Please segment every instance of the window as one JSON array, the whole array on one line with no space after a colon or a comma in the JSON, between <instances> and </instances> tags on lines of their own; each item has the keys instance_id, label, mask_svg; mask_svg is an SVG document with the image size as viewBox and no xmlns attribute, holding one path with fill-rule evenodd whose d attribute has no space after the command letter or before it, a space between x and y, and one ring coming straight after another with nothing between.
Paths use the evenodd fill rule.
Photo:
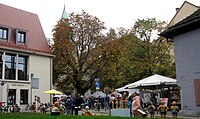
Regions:
<instances>
[{"instance_id":1,"label":"window","mask_svg":"<svg viewBox=\"0 0 200 119\"><path fill-rule=\"evenodd\" d=\"M3 39L8 40L8 28L6 28L0 27L0 39Z\"/></svg>"},{"instance_id":2,"label":"window","mask_svg":"<svg viewBox=\"0 0 200 119\"><path fill-rule=\"evenodd\" d=\"M19 56L18 59L18 80L26 80L27 81L28 80L27 75L27 57L21 56Z\"/></svg>"},{"instance_id":3,"label":"window","mask_svg":"<svg viewBox=\"0 0 200 119\"><path fill-rule=\"evenodd\" d=\"M20 104L28 104L28 90L20 90Z\"/></svg>"},{"instance_id":4,"label":"window","mask_svg":"<svg viewBox=\"0 0 200 119\"><path fill-rule=\"evenodd\" d=\"M2 73L3 69L2 71L3 67L3 53L0 52L0 79L2 79Z\"/></svg>"},{"instance_id":5,"label":"window","mask_svg":"<svg viewBox=\"0 0 200 119\"><path fill-rule=\"evenodd\" d=\"M26 32L18 31L17 36L17 42L20 43L25 43L26 39Z\"/></svg>"},{"instance_id":6,"label":"window","mask_svg":"<svg viewBox=\"0 0 200 119\"><path fill-rule=\"evenodd\" d=\"M6 54L5 57L5 79L14 80L15 80L16 72L16 55L10 54Z\"/></svg>"}]
</instances>

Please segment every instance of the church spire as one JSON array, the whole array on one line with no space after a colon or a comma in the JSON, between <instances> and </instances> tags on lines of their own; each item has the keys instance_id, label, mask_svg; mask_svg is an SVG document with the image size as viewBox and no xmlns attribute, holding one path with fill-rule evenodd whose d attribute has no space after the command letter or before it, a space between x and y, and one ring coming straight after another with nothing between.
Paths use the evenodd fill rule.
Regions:
<instances>
[{"instance_id":1,"label":"church spire","mask_svg":"<svg viewBox=\"0 0 200 119\"><path fill-rule=\"evenodd\" d=\"M67 14L65 10L65 5L64 3L64 8L62 14L61 19L67 19L67 17L68 19Z\"/></svg>"}]
</instances>

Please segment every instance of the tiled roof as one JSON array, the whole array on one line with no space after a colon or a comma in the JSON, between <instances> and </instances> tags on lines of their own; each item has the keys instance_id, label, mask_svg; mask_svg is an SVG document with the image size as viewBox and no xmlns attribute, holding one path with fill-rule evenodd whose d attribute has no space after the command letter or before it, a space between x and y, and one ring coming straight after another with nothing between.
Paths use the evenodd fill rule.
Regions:
<instances>
[{"instance_id":1,"label":"tiled roof","mask_svg":"<svg viewBox=\"0 0 200 119\"><path fill-rule=\"evenodd\" d=\"M29 52L33 52L40 53L48 55L51 55L51 51L46 39L41 25L38 17L37 14L35 14L18 9L11 7L6 5L0 4L0 26L5 26L9 28L10 28L11 32L10 33L10 43L6 42L1 39L0 40L0 48L4 47L5 48L22 51ZM25 45L16 44L16 35L15 30L18 29L19 29L27 31L28 37L28 42L27 46Z\"/></svg>"},{"instance_id":2,"label":"tiled roof","mask_svg":"<svg viewBox=\"0 0 200 119\"><path fill-rule=\"evenodd\" d=\"M166 37L167 38L173 38L173 37L187 32L200 28L200 9L199 9L192 14L176 24L174 26L170 27L166 30L159 35Z\"/></svg>"}]
</instances>

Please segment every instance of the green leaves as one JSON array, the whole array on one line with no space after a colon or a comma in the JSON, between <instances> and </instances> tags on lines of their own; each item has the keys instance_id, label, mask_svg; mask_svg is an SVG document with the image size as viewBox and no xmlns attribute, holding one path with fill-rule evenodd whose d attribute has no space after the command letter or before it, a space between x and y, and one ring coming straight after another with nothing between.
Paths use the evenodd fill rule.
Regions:
<instances>
[{"instance_id":1,"label":"green leaves","mask_svg":"<svg viewBox=\"0 0 200 119\"><path fill-rule=\"evenodd\" d=\"M104 24L97 18L90 15L83 10L82 13L78 14L73 13L69 15L69 19L59 21L53 30L54 42L52 49L54 56L54 82L59 89L65 91L66 89L71 90L76 89L78 93L84 94L89 88L95 91L94 78L99 76L101 84L101 88L108 87L114 89L124 85L141 79L152 75L156 73L162 75L173 77L175 77L175 66L174 62L173 57L170 53L171 48L171 44L168 44L165 39L155 36L165 29L167 23L163 21L158 21L154 18L143 19L141 20L138 19L131 30L123 28L120 28L117 33L114 29L110 29L105 35L101 32L105 29Z\"/></svg>"}]
</instances>

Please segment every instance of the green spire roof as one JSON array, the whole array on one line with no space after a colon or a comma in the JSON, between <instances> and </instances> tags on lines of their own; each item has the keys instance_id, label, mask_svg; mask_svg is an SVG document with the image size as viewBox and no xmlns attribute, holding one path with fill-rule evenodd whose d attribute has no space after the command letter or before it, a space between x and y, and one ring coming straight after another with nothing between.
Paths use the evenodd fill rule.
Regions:
<instances>
[{"instance_id":1,"label":"green spire roof","mask_svg":"<svg viewBox=\"0 0 200 119\"><path fill-rule=\"evenodd\" d=\"M67 19L67 17L68 19L67 14L65 10L65 4L64 6L63 12L61 18L62 19Z\"/></svg>"}]
</instances>

